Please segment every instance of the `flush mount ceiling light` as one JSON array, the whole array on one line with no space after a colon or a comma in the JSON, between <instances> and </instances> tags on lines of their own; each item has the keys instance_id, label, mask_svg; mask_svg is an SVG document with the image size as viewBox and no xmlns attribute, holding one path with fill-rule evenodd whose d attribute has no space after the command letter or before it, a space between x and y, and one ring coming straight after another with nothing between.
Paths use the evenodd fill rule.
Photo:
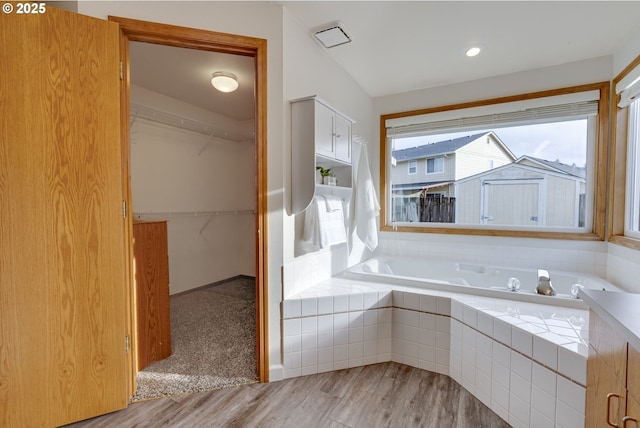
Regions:
<instances>
[{"instance_id":1,"label":"flush mount ceiling light","mask_svg":"<svg viewBox=\"0 0 640 428\"><path fill-rule=\"evenodd\" d=\"M352 41L351 37L344 24L340 21L336 21L316 28L312 31L313 36L326 48L330 48L344 44Z\"/></svg>"},{"instance_id":2,"label":"flush mount ceiling light","mask_svg":"<svg viewBox=\"0 0 640 428\"><path fill-rule=\"evenodd\" d=\"M211 85L216 89L222 92L226 93L235 91L238 87L238 83L237 76L233 74L228 72L219 71L212 74Z\"/></svg>"},{"instance_id":3,"label":"flush mount ceiling light","mask_svg":"<svg viewBox=\"0 0 640 428\"><path fill-rule=\"evenodd\" d=\"M476 45L470 47L465 50L465 55L468 57L474 57L478 55L483 49L483 46L481 45Z\"/></svg>"}]
</instances>

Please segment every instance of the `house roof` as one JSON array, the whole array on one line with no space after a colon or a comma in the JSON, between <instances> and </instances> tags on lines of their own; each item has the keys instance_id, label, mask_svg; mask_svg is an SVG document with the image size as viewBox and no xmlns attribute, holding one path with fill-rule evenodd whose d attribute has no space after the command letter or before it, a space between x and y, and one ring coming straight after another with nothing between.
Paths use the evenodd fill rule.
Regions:
<instances>
[{"instance_id":1,"label":"house roof","mask_svg":"<svg viewBox=\"0 0 640 428\"><path fill-rule=\"evenodd\" d=\"M505 149L511 155L510 151L491 130L490 131L457 138L423 145L411 148L392 151L392 156L399 162L425 158L452 153L483 136L490 134L493 134L497 140Z\"/></svg>"},{"instance_id":2,"label":"house roof","mask_svg":"<svg viewBox=\"0 0 640 428\"><path fill-rule=\"evenodd\" d=\"M524 155L515 161L515 163L520 163L524 160L528 160L532 162L540 164L555 171L582 178L586 178L586 168L574 165L570 165L562 163L557 160L555 161L551 161L539 158Z\"/></svg>"}]
</instances>

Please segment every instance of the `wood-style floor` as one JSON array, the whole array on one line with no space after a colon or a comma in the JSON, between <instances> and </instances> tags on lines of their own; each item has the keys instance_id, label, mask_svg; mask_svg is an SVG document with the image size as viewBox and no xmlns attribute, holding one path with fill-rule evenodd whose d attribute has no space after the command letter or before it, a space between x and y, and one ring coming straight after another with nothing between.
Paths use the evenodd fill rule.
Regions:
<instances>
[{"instance_id":1,"label":"wood-style floor","mask_svg":"<svg viewBox=\"0 0 640 428\"><path fill-rule=\"evenodd\" d=\"M444 428L455 427L492 428L510 426L449 377L395 363L383 363L262 384L255 384L134 403L124 410L71 425L67 427L292 427L298 428L305 427L433 427Z\"/></svg>"}]
</instances>

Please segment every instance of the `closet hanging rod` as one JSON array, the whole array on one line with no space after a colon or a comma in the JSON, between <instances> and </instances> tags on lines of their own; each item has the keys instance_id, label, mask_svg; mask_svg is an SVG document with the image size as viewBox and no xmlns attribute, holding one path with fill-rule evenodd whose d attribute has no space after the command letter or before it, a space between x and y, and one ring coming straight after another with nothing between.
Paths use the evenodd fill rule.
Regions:
<instances>
[{"instance_id":1,"label":"closet hanging rod","mask_svg":"<svg viewBox=\"0 0 640 428\"><path fill-rule=\"evenodd\" d=\"M256 210L222 210L218 211L193 211L171 212L135 212L133 217L137 218L160 217L165 218L188 217L194 217L203 216L210 217L222 215L240 215L255 214Z\"/></svg>"},{"instance_id":2,"label":"closet hanging rod","mask_svg":"<svg viewBox=\"0 0 640 428\"><path fill-rule=\"evenodd\" d=\"M211 137L215 137L232 141L238 142L251 140L251 136L230 132L199 120L193 119L173 113L168 112L155 108L139 104L131 103L130 105L131 127L138 118L143 119L196 132Z\"/></svg>"}]
</instances>

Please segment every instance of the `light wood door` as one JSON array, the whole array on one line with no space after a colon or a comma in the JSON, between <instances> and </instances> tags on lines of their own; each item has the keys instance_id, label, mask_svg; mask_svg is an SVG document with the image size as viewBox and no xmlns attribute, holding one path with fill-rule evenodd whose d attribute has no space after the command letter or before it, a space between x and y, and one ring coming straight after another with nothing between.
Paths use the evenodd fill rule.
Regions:
<instances>
[{"instance_id":1,"label":"light wood door","mask_svg":"<svg viewBox=\"0 0 640 428\"><path fill-rule=\"evenodd\" d=\"M626 389L624 384L624 380L620 380L601 357L590 348L590 353L587 362L587 377L586 404L585 427L595 427L622 426L622 420L625 414L626 396Z\"/></svg>"},{"instance_id":2,"label":"light wood door","mask_svg":"<svg viewBox=\"0 0 640 428\"><path fill-rule=\"evenodd\" d=\"M45 13L24 15L0 13L0 101L2 108L0 133L0 427L57 426L124 408L127 404L127 358L125 347L126 324L125 225L122 214L122 176L120 122L119 30L117 24L55 9L47 4Z\"/></svg>"},{"instance_id":3,"label":"light wood door","mask_svg":"<svg viewBox=\"0 0 640 428\"><path fill-rule=\"evenodd\" d=\"M134 267L135 273L137 336L137 369L141 370L154 362L171 356L169 277L167 226L166 221L135 222L133 226L134 246Z\"/></svg>"}]
</instances>

